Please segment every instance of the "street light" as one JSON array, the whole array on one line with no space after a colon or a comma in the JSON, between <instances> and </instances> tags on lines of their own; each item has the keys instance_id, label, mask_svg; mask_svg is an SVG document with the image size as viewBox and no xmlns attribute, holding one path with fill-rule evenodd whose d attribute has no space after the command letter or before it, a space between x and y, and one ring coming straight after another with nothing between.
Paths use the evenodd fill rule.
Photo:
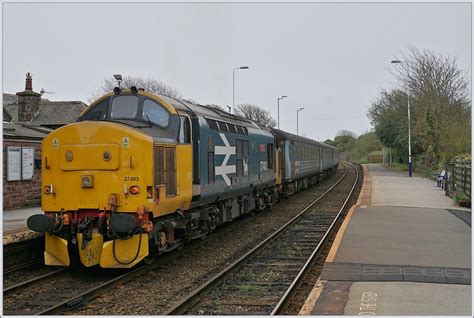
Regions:
<instances>
[{"instance_id":1,"label":"street light","mask_svg":"<svg viewBox=\"0 0 474 318\"><path fill-rule=\"evenodd\" d=\"M299 108L297 111L297 135L299 135L299 120L298 113L304 109L305 108Z\"/></svg>"},{"instance_id":2,"label":"street light","mask_svg":"<svg viewBox=\"0 0 474 318\"><path fill-rule=\"evenodd\" d=\"M279 108L279 104L280 100L281 100L287 97L288 96L284 95L282 96L277 98L277 102L278 108L277 107L278 112L277 110L278 114L278 129L280 129L280 123Z\"/></svg>"},{"instance_id":3,"label":"street light","mask_svg":"<svg viewBox=\"0 0 474 318\"><path fill-rule=\"evenodd\" d=\"M232 106L233 112L235 115L235 70L242 69L249 69L249 67L247 66L243 66L235 68L233 70L233 104Z\"/></svg>"},{"instance_id":4,"label":"street light","mask_svg":"<svg viewBox=\"0 0 474 318\"><path fill-rule=\"evenodd\" d=\"M410 92L408 87L407 89L408 109L408 144L409 156L409 160L408 169L409 177L412 177L412 163L411 144L411 123L410 125L411 120L410 101ZM403 61L397 60L392 60L391 63L393 64L397 64L404 63Z\"/></svg>"}]
</instances>

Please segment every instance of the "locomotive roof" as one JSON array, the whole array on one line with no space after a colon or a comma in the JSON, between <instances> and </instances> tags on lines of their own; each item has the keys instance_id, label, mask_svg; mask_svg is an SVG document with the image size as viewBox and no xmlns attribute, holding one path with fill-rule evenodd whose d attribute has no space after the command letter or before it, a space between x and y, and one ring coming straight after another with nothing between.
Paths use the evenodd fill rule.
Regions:
<instances>
[{"instance_id":1,"label":"locomotive roof","mask_svg":"<svg viewBox=\"0 0 474 318\"><path fill-rule=\"evenodd\" d=\"M316 140L296 135L287 132L274 128L270 128L273 133L280 139L290 140L302 142L311 144L316 145L323 146L329 148L338 150L337 149L337 148L327 144L320 142L316 141Z\"/></svg>"},{"instance_id":2,"label":"locomotive roof","mask_svg":"<svg viewBox=\"0 0 474 318\"><path fill-rule=\"evenodd\" d=\"M239 125L244 126L258 128L263 128L251 120L247 119L243 117L226 112L216 108L201 105L192 103L187 101L174 98L165 95L157 94L177 110L187 111L191 111L197 115L200 115L207 118L218 120Z\"/></svg>"}]
</instances>

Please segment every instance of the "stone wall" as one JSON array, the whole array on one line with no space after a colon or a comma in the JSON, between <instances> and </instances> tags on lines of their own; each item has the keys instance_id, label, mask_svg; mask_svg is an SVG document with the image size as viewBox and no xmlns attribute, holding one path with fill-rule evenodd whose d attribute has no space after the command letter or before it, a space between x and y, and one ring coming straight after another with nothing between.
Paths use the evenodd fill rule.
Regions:
<instances>
[{"instance_id":1,"label":"stone wall","mask_svg":"<svg viewBox=\"0 0 474 318\"><path fill-rule=\"evenodd\" d=\"M11 181L7 181L7 159L8 155L7 148L15 146L18 147L35 147L35 159L41 159L41 141L36 141L32 142L26 141L16 141L5 139L3 141L3 209L6 210L13 209L36 206L40 206L41 202L41 169L34 166L33 180Z\"/></svg>"}]
</instances>

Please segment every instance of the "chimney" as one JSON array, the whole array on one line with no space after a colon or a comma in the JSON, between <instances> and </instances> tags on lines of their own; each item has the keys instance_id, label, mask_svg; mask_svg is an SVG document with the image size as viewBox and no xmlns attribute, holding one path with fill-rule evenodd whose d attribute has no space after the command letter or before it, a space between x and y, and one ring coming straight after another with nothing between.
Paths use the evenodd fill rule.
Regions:
<instances>
[{"instance_id":1,"label":"chimney","mask_svg":"<svg viewBox=\"0 0 474 318\"><path fill-rule=\"evenodd\" d=\"M26 75L25 86L25 91L16 93L18 97L18 122L28 122L32 120L38 114L41 98L41 94L34 92L32 86L32 74L28 72Z\"/></svg>"}]
</instances>

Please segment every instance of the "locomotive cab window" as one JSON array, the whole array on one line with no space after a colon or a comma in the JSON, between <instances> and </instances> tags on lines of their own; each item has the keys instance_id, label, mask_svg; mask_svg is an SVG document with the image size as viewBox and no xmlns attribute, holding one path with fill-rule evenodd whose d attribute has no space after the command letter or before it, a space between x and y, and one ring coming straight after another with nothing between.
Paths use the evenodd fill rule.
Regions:
<instances>
[{"instance_id":1,"label":"locomotive cab window","mask_svg":"<svg viewBox=\"0 0 474 318\"><path fill-rule=\"evenodd\" d=\"M78 119L78 121L92 120L93 121L103 120L106 118L108 109L108 99L105 100L99 103L89 110L88 112Z\"/></svg>"},{"instance_id":2,"label":"locomotive cab window","mask_svg":"<svg viewBox=\"0 0 474 318\"><path fill-rule=\"evenodd\" d=\"M135 119L137 115L138 105L139 100L138 96L125 95L123 96L119 96L112 99L110 114L110 118L115 119Z\"/></svg>"},{"instance_id":3,"label":"locomotive cab window","mask_svg":"<svg viewBox=\"0 0 474 318\"><path fill-rule=\"evenodd\" d=\"M190 125L189 118L185 116L180 116L180 123L179 138L179 142L187 144L192 142L191 141L190 130L191 130Z\"/></svg>"},{"instance_id":4,"label":"locomotive cab window","mask_svg":"<svg viewBox=\"0 0 474 318\"><path fill-rule=\"evenodd\" d=\"M142 120L147 122L149 121L154 124L164 128L168 126L170 116L166 110L159 104L151 100L147 99L143 102Z\"/></svg>"}]
</instances>

